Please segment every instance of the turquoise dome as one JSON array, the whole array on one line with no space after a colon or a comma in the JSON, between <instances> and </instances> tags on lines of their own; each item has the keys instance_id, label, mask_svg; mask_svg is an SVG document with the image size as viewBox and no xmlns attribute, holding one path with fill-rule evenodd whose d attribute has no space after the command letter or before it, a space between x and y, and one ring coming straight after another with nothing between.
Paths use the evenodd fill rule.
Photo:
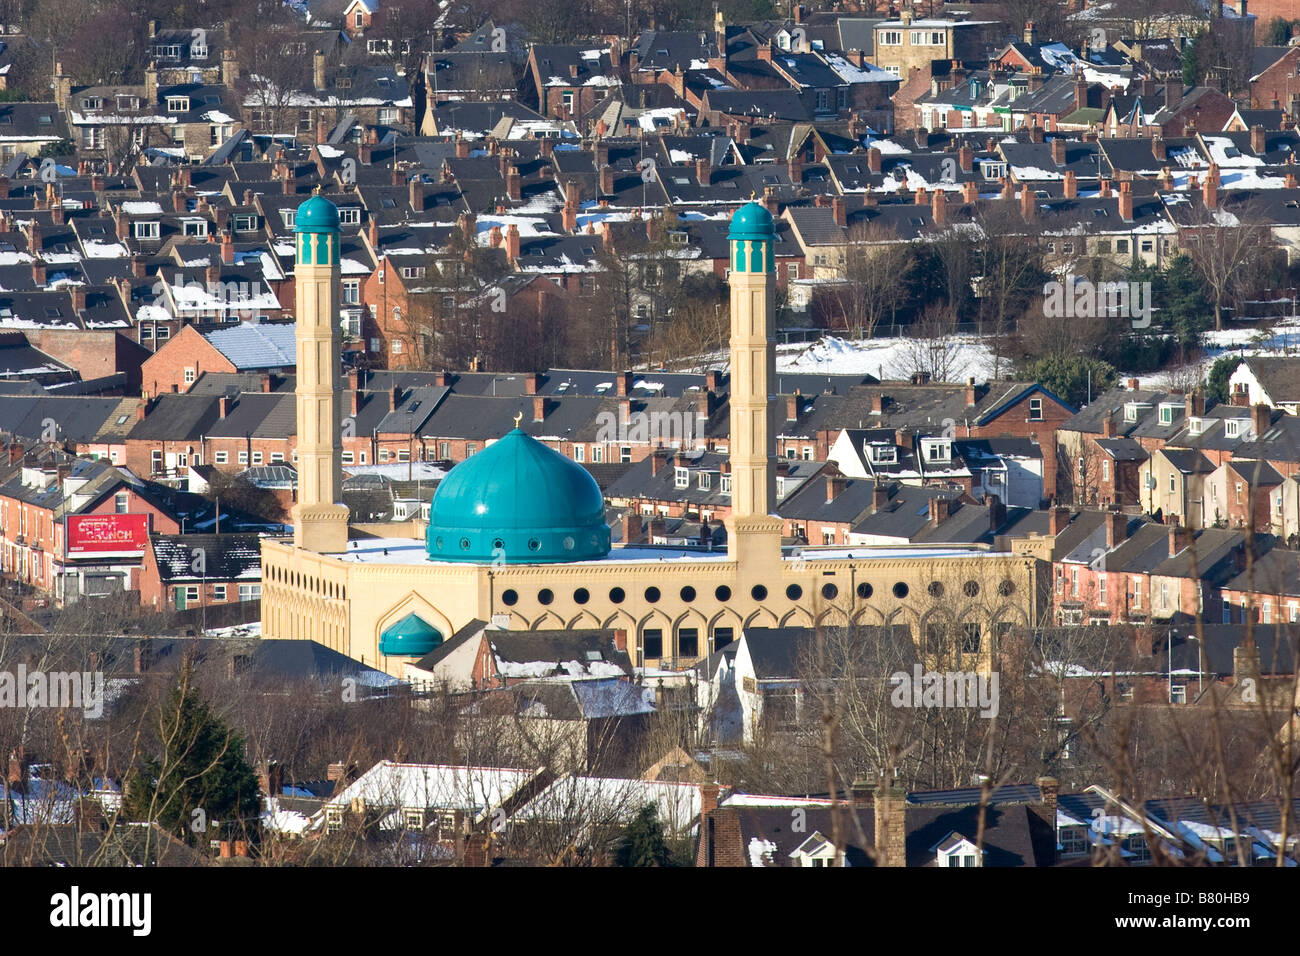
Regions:
<instances>
[{"instance_id":1,"label":"turquoise dome","mask_svg":"<svg viewBox=\"0 0 1300 956\"><path fill-rule=\"evenodd\" d=\"M379 649L382 654L389 656L423 656L439 646L444 640L442 633L427 623L415 613L411 613L387 628L381 634Z\"/></svg>"},{"instance_id":2,"label":"turquoise dome","mask_svg":"<svg viewBox=\"0 0 1300 956\"><path fill-rule=\"evenodd\" d=\"M295 216L295 232L306 232L338 231L340 226L338 210L334 204L320 195L314 195L298 207Z\"/></svg>"},{"instance_id":3,"label":"turquoise dome","mask_svg":"<svg viewBox=\"0 0 1300 956\"><path fill-rule=\"evenodd\" d=\"M729 235L730 239L769 239L775 236L775 224L771 214L761 203L749 202L738 210L732 217Z\"/></svg>"},{"instance_id":4,"label":"turquoise dome","mask_svg":"<svg viewBox=\"0 0 1300 956\"><path fill-rule=\"evenodd\" d=\"M516 428L502 438L454 467L438 486L433 499L426 546L431 559L479 563L536 564L603 558L610 551L610 530L604 516L604 500L597 483L583 467Z\"/></svg>"}]
</instances>

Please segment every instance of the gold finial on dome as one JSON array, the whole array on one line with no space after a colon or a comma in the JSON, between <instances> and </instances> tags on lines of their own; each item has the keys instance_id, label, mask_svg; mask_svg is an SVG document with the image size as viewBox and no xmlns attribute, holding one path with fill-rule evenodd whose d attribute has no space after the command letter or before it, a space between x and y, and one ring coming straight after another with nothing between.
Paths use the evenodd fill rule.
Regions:
<instances>
[{"instance_id":1,"label":"gold finial on dome","mask_svg":"<svg viewBox=\"0 0 1300 956\"><path fill-rule=\"evenodd\" d=\"M517 429L520 425L523 417L523 413L519 411L514 417L514 424Z\"/></svg>"}]
</instances>

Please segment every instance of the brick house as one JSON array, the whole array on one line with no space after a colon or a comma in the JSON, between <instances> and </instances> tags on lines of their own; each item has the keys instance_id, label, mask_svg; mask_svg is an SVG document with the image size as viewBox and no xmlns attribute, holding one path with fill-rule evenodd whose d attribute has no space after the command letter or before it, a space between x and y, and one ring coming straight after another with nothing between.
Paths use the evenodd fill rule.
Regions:
<instances>
[{"instance_id":1,"label":"brick house","mask_svg":"<svg viewBox=\"0 0 1300 956\"><path fill-rule=\"evenodd\" d=\"M186 392L205 372L259 372L267 376L291 374L296 366L293 324L261 324L239 323L203 333L193 326L185 326L144 362L141 369L142 389L145 396L154 397L172 392Z\"/></svg>"},{"instance_id":2,"label":"brick house","mask_svg":"<svg viewBox=\"0 0 1300 956\"><path fill-rule=\"evenodd\" d=\"M1295 114L1300 105L1300 45L1285 47L1256 47L1252 54L1252 75L1250 79L1250 106L1255 109L1283 109Z\"/></svg>"},{"instance_id":3,"label":"brick house","mask_svg":"<svg viewBox=\"0 0 1300 956\"><path fill-rule=\"evenodd\" d=\"M257 600L261 597L260 537L254 533L232 534L152 534L143 555L137 586L142 606L157 611L179 610Z\"/></svg>"}]
</instances>

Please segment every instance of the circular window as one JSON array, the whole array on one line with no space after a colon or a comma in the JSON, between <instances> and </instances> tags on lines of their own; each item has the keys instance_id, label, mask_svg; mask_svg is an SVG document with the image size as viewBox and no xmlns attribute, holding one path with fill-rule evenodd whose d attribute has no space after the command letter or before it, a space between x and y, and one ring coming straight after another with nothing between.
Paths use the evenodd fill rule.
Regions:
<instances>
[{"instance_id":1,"label":"circular window","mask_svg":"<svg viewBox=\"0 0 1300 956\"><path fill-rule=\"evenodd\" d=\"M528 547L530 551L536 552L540 550L541 546L540 540L536 538L531 538L528 542Z\"/></svg>"},{"instance_id":2,"label":"circular window","mask_svg":"<svg viewBox=\"0 0 1300 956\"><path fill-rule=\"evenodd\" d=\"M589 591L585 588L577 588L574 593L574 602L581 605L588 603L590 596Z\"/></svg>"},{"instance_id":3,"label":"circular window","mask_svg":"<svg viewBox=\"0 0 1300 956\"><path fill-rule=\"evenodd\" d=\"M612 603L616 604L620 604L625 600L626 596L624 589L620 587L613 587L609 593L609 598Z\"/></svg>"},{"instance_id":4,"label":"circular window","mask_svg":"<svg viewBox=\"0 0 1300 956\"><path fill-rule=\"evenodd\" d=\"M789 600L796 601L802 597L803 592L801 586L797 584L791 584L786 589L786 595Z\"/></svg>"},{"instance_id":5,"label":"circular window","mask_svg":"<svg viewBox=\"0 0 1300 956\"><path fill-rule=\"evenodd\" d=\"M980 592L980 586L975 580L968 580L963 585L963 592L966 597L971 598L975 598Z\"/></svg>"},{"instance_id":6,"label":"circular window","mask_svg":"<svg viewBox=\"0 0 1300 956\"><path fill-rule=\"evenodd\" d=\"M907 584L903 582L897 582L892 589L894 596L899 599L905 598L909 592L909 588Z\"/></svg>"},{"instance_id":7,"label":"circular window","mask_svg":"<svg viewBox=\"0 0 1300 956\"><path fill-rule=\"evenodd\" d=\"M554 597L553 592L549 589L541 589L538 593L538 602L543 605L548 605L552 603Z\"/></svg>"},{"instance_id":8,"label":"circular window","mask_svg":"<svg viewBox=\"0 0 1300 956\"><path fill-rule=\"evenodd\" d=\"M751 590L751 596L754 600L761 601L766 599L768 593L766 587L760 584L758 585L754 585Z\"/></svg>"},{"instance_id":9,"label":"circular window","mask_svg":"<svg viewBox=\"0 0 1300 956\"><path fill-rule=\"evenodd\" d=\"M872 585L866 582L861 582L856 587L857 596L861 599L869 599L873 593L873 589Z\"/></svg>"},{"instance_id":10,"label":"circular window","mask_svg":"<svg viewBox=\"0 0 1300 956\"><path fill-rule=\"evenodd\" d=\"M681 589L680 594L681 600L688 603L694 601L696 597L696 591L694 587L690 586L686 586Z\"/></svg>"},{"instance_id":11,"label":"circular window","mask_svg":"<svg viewBox=\"0 0 1300 956\"><path fill-rule=\"evenodd\" d=\"M723 602L729 601L732 593L730 587L724 585L722 586L718 586L715 590L715 597L718 601Z\"/></svg>"},{"instance_id":12,"label":"circular window","mask_svg":"<svg viewBox=\"0 0 1300 956\"><path fill-rule=\"evenodd\" d=\"M833 600L838 596L838 589L836 585L831 583L827 583L822 586L821 590L821 594L824 599Z\"/></svg>"},{"instance_id":13,"label":"circular window","mask_svg":"<svg viewBox=\"0 0 1300 956\"><path fill-rule=\"evenodd\" d=\"M516 591L512 589L507 589L502 593L501 598L503 604L507 606L514 606L518 600L518 595Z\"/></svg>"},{"instance_id":14,"label":"circular window","mask_svg":"<svg viewBox=\"0 0 1300 956\"><path fill-rule=\"evenodd\" d=\"M564 550L569 551L573 550L575 546L575 539L571 536L565 536L562 541L562 546Z\"/></svg>"},{"instance_id":15,"label":"circular window","mask_svg":"<svg viewBox=\"0 0 1300 956\"><path fill-rule=\"evenodd\" d=\"M461 538L459 543L461 550L466 551L470 549L471 545L470 539L464 537Z\"/></svg>"},{"instance_id":16,"label":"circular window","mask_svg":"<svg viewBox=\"0 0 1300 956\"><path fill-rule=\"evenodd\" d=\"M943 584L937 581L931 581L927 588L929 595L936 600L942 598L945 590Z\"/></svg>"},{"instance_id":17,"label":"circular window","mask_svg":"<svg viewBox=\"0 0 1300 956\"><path fill-rule=\"evenodd\" d=\"M645 594L646 601L650 603L657 603L661 596L661 591L656 587L653 586L646 589Z\"/></svg>"},{"instance_id":18,"label":"circular window","mask_svg":"<svg viewBox=\"0 0 1300 956\"><path fill-rule=\"evenodd\" d=\"M494 550L504 550L504 539L497 538L493 540L492 546Z\"/></svg>"},{"instance_id":19,"label":"circular window","mask_svg":"<svg viewBox=\"0 0 1300 956\"><path fill-rule=\"evenodd\" d=\"M1008 597L1015 593L1015 584L1009 579L1004 579L998 586L998 594L1003 597Z\"/></svg>"}]
</instances>

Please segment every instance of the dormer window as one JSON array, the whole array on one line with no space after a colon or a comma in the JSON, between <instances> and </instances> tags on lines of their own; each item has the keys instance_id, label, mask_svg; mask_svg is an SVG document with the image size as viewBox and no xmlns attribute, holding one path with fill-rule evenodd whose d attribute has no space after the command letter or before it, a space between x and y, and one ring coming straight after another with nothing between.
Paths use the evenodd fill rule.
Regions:
<instances>
[{"instance_id":1,"label":"dormer window","mask_svg":"<svg viewBox=\"0 0 1300 956\"><path fill-rule=\"evenodd\" d=\"M169 96L166 101L167 113L184 113L189 111L190 107L189 97L185 96Z\"/></svg>"},{"instance_id":2,"label":"dormer window","mask_svg":"<svg viewBox=\"0 0 1300 956\"><path fill-rule=\"evenodd\" d=\"M675 470L675 487L679 489L684 489L689 487L689 469L682 467L677 467Z\"/></svg>"},{"instance_id":3,"label":"dormer window","mask_svg":"<svg viewBox=\"0 0 1300 956\"><path fill-rule=\"evenodd\" d=\"M160 232L160 223L156 221L142 221L133 223L133 236L138 240L155 240L159 238Z\"/></svg>"},{"instance_id":4,"label":"dormer window","mask_svg":"<svg viewBox=\"0 0 1300 956\"><path fill-rule=\"evenodd\" d=\"M892 445L878 444L870 445L872 461L879 463L897 463L897 448Z\"/></svg>"},{"instance_id":5,"label":"dormer window","mask_svg":"<svg viewBox=\"0 0 1300 956\"><path fill-rule=\"evenodd\" d=\"M1202 434L1205 431L1206 423L1204 419L1197 417L1193 417L1188 420L1188 424L1189 434L1194 436Z\"/></svg>"},{"instance_id":6,"label":"dormer window","mask_svg":"<svg viewBox=\"0 0 1300 956\"><path fill-rule=\"evenodd\" d=\"M946 462L951 461L951 442L947 440L925 439L922 443L925 460L929 462Z\"/></svg>"},{"instance_id":7,"label":"dormer window","mask_svg":"<svg viewBox=\"0 0 1300 956\"><path fill-rule=\"evenodd\" d=\"M700 490L710 490L711 486L711 475L707 472L699 472L697 484Z\"/></svg>"},{"instance_id":8,"label":"dormer window","mask_svg":"<svg viewBox=\"0 0 1300 956\"><path fill-rule=\"evenodd\" d=\"M1174 413L1177 406L1173 404L1165 403L1159 407L1160 424L1164 425L1168 425L1172 424L1174 417Z\"/></svg>"},{"instance_id":9,"label":"dormer window","mask_svg":"<svg viewBox=\"0 0 1300 956\"><path fill-rule=\"evenodd\" d=\"M1229 438L1239 438L1242 432L1243 419L1226 419L1224 424L1225 426L1225 436Z\"/></svg>"},{"instance_id":10,"label":"dormer window","mask_svg":"<svg viewBox=\"0 0 1300 956\"><path fill-rule=\"evenodd\" d=\"M722 475L720 479L720 491L725 494L731 494L731 485L732 477L729 475Z\"/></svg>"},{"instance_id":11,"label":"dormer window","mask_svg":"<svg viewBox=\"0 0 1300 956\"><path fill-rule=\"evenodd\" d=\"M102 107L102 97L86 97L82 99L82 109L90 111L99 111Z\"/></svg>"},{"instance_id":12,"label":"dormer window","mask_svg":"<svg viewBox=\"0 0 1300 956\"><path fill-rule=\"evenodd\" d=\"M974 867L982 866L982 852L969 840L960 834L954 832L933 848L938 866L943 868Z\"/></svg>"},{"instance_id":13,"label":"dormer window","mask_svg":"<svg viewBox=\"0 0 1300 956\"><path fill-rule=\"evenodd\" d=\"M296 218L296 209L282 209L280 212L284 225L288 228L292 228L295 226Z\"/></svg>"}]
</instances>

